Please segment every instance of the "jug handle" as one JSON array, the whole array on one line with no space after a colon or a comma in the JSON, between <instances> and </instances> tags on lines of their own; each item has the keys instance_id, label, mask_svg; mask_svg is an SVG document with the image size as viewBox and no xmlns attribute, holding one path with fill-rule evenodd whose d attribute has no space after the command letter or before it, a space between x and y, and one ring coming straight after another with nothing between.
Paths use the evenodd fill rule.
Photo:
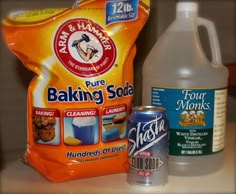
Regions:
<instances>
[{"instance_id":1,"label":"jug handle","mask_svg":"<svg viewBox=\"0 0 236 194\"><path fill-rule=\"evenodd\" d=\"M218 37L216 31L215 26L213 22L200 17L198 17L198 26L203 26L207 29L210 41L210 45L212 56L212 62L211 62L214 67L219 67L223 66L222 63L221 55L221 51L220 49Z\"/></svg>"}]
</instances>

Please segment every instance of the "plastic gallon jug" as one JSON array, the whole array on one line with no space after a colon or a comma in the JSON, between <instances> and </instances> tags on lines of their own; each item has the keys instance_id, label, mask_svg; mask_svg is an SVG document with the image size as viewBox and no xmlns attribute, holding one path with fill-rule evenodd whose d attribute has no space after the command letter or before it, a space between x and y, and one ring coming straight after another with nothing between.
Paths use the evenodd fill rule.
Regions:
<instances>
[{"instance_id":1,"label":"plastic gallon jug","mask_svg":"<svg viewBox=\"0 0 236 194\"><path fill-rule=\"evenodd\" d=\"M223 160L223 153L225 141L226 109L227 89L228 71L222 64L218 39L214 25L211 21L198 17L198 4L191 2L178 2L176 12L176 19L168 28L151 50L143 66L143 105L152 105L165 107L170 120L169 153L169 172L173 175L185 175L190 176L206 174L215 171L220 168ZM209 61L202 48L199 37L198 30L198 26L204 26L207 30L209 34L212 59L213 60Z\"/></svg>"}]
</instances>

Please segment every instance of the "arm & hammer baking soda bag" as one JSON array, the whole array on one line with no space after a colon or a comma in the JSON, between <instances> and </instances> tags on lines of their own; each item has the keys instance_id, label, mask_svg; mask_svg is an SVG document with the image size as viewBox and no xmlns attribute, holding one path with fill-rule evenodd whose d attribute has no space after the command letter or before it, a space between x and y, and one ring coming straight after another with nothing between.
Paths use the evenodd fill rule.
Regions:
<instances>
[{"instance_id":1,"label":"arm & hammer baking soda bag","mask_svg":"<svg viewBox=\"0 0 236 194\"><path fill-rule=\"evenodd\" d=\"M25 161L40 172L46 178L54 182L125 172L128 170L128 162L126 118L130 109L134 92L133 81L133 60L136 52L135 41L148 17L150 5L149 0L81 0L74 8L47 9L31 11L23 11L13 12L3 20L3 32L4 38L10 50L22 61L26 68L33 71L36 75L29 85L28 94L27 119L28 135L27 150L25 154Z\"/></svg>"}]
</instances>

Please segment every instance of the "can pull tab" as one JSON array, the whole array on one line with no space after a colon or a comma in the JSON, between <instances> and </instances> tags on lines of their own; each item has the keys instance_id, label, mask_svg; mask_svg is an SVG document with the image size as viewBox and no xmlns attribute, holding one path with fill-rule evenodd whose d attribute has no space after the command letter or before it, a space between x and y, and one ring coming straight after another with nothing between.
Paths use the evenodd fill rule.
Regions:
<instances>
[{"instance_id":1,"label":"can pull tab","mask_svg":"<svg viewBox=\"0 0 236 194\"><path fill-rule=\"evenodd\" d=\"M213 67L219 67L223 66L222 63L221 55L221 51L220 49L218 37L216 31L215 26L213 22L200 17L198 17L197 22L198 22L198 26L202 26L206 28L207 29L210 41L210 45L212 57L212 61L211 62Z\"/></svg>"}]
</instances>

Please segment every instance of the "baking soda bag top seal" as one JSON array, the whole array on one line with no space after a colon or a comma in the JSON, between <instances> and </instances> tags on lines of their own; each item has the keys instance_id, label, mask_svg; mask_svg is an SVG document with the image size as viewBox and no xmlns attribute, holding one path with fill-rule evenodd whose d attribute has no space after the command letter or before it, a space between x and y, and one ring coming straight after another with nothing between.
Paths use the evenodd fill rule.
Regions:
<instances>
[{"instance_id":1,"label":"baking soda bag top seal","mask_svg":"<svg viewBox=\"0 0 236 194\"><path fill-rule=\"evenodd\" d=\"M127 121L127 115L130 110L134 92L133 79L133 61L136 52L135 41L148 17L150 4L149 0L84 0L75 4L73 8L45 9L41 10L13 12L3 20L3 36L10 50L23 62L24 66L35 73L35 77L31 82L28 90L27 115L28 121L27 125L28 139L25 160L49 180L57 182L73 179L97 176L108 174L124 172L128 171L127 131L126 127Z\"/></svg>"}]
</instances>

